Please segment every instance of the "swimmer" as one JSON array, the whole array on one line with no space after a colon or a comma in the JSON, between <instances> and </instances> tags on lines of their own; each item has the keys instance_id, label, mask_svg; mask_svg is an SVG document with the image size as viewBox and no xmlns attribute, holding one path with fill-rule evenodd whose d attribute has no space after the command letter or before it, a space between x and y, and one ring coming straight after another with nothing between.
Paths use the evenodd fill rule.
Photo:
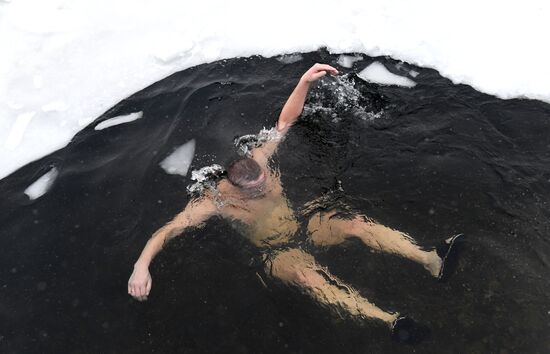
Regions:
<instances>
[{"instance_id":1,"label":"swimmer","mask_svg":"<svg viewBox=\"0 0 550 354\"><path fill-rule=\"evenodd\" d=\"M285 195L278 172L268 166L268 160L274 154L281 139L300 117L311 84L327 74L338 75L338 70L326 64L314 64L301 78L284 105L274 128L278 137L270 140L251 151L251 156L235 161L228 166L226 176L217 183L216 189L191 200L183 211L152 235L135 264L128 283L128 293L139 301L147 300L151 290L152 282L149 266L155 256L169 240L181 234L189 227L201 227L212 216L223 217L238 226L244 237L261 249L266 256L266 273L286 284L297 287L320 303L332 307L340 306L350 317L376 319L386 323L395 339L405 342L413 342L423 335L423 329L409 318L383 310L370 302L357 291L337 278L317 263L313 256L293 242L300 229L296 216ZM307 224L306 241L315 246L330 246L339 244L350 238L358 238L367 246L379 251L395 254L420 264L435 278L442 279L446 276L446 261L456 250L455 244L462 236L455 236L437 249L425 250L418 246L411 237L404 233L376 223L361 214L344 218L339 217L339 210L315 211Z\"/></svg>"}]
</instances>

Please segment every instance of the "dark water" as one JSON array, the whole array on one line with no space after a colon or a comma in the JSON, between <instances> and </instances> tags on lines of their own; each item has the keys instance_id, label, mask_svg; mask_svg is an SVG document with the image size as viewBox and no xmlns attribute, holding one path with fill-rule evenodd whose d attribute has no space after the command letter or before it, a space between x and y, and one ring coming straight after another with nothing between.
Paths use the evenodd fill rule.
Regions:
<instances>
[{"instance_id":1,"label":"dark water","mask_svg":"<svg viewBox=\"0 0 550 354\"><path fill-rule=\"evenodd\" d=\"M455 274L447 283L437 283L420 266L394 256L373 253L355 241L319 253L319 261L382 308L408 314L431 327L432 338L412 348L392 343L387 328L376 322L359 323L336 316L298 292L269 281L267 290L258 279L257 252L223 221L212 220L205 229L176 239L152 264L153 288L149 301L140 304L128 296L126 285L132 266L149 236L185 206L187 178L166 174L158 165L175 147L195 138L198 146L191 168L228 161L233 155L232 139L273 125L281 107L301 74L315 62L334 64L338 57L315 51L293 65L259 57L235 59L203 65L172 75L119 103L78 134L67 147L26 166L0 181L0 353L394 353L545 353L550 351L550 237L550 105L531 100L502 100L477 92L466 85L455 85L432 70L398 64L389 58L366 58L341 72L357 72L376 59L396 73L406 76L410 68L419 72L416 88L383 87L362 83L351 75L347 78L362 93L355 105L339 106L329 78L314 93L311 104L324 104L338 119L318 111L310 112L290 132L277 157L289 199L296 208L330 189L338 179L357 207L384 224L411 233L423 246L431 246L453 233L464 232L468 238ZM60 173L51 190L39 200L29 201L22 191L53 165ZM100 120L142 110L143 119L100 131L92 129ZM376 119L362 119L357 108L383 113Z\"/></svg>"}]
</instances>

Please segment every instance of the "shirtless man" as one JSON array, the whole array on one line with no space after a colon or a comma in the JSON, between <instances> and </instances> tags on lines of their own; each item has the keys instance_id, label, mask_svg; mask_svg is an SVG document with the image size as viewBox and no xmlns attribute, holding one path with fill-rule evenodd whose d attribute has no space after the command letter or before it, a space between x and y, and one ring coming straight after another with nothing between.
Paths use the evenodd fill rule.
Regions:
<instances>
[{"instance_id":1,"label":"shirtless man","mask_svg":"<svg viewBox=\"0 0 550 354\"><path fill-rule=\"evenodd\" d=\"M155 256L169 240L181 234L189 227L199 227L212 216L219 216L239 225L243 235L266 254L268 259L266 272L284 283L298 287L319 302L328 306L339 306L352 317L377 319L386 323L392 330L392 335L399 341L413 341L418 332L418 328L411 319L382 310L317 264L313 256L291 242L301 228L286 198L278 174L268 168L268 160L275 151L281 139L301 115L310 84L327 74L338 75L338 71L329 65L315 64L302 77L282 109L275 127L277 137L252 150L251 156L233 162L227 169L227 177L220 180L216 189L191 200L184 209L171 221L154 233L147 243L135 265L128 283L128 294L143 302L149 296L152 284L149 266ZM376 223L362 215L343 219L338 216L338 209L315 213L309 220L307 227L308 241L314 245L332 246L352 237L358 238L366 245L376 250L395 254L409 259L420 264L434 277L439 278L443 275L445 260L456 237L448 241L447 245L440 250L422 250L408 235Z\"/></svg>"}]
</instances>

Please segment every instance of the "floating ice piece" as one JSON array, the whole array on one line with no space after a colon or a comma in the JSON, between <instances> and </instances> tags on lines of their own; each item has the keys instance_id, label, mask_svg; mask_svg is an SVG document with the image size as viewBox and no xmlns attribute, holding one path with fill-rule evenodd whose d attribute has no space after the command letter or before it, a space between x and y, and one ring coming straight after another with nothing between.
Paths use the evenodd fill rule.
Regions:
<instances>
[{"instance_id":1,"label":"floating ice piece","mask_svg":"<svg viewBox=\"0 0 550 354\"><path fill-rule=\"evenodd\" d=\"M32 111L33 112L26 112L21 114L16 117L16 120L12 127L12 128L5 143L5 148L12 150L16 148L20 143L31 119L35 116L36 112Z\"/></svg>"},{"instance_id":2,"label":"floating ice piece","mask_svg":"<svg viewBox=\"0 0 550 354\"><path fill-rule=\"evenodd\" d=\"M406 87L413 87L417 84L412 80L402 76L396 75L390 72L386 69L384 65L378 62L374 62L361 71L358 75L361 78L366 81L380 84L385 85L394 85Z\"/></svg>"},{"instance_id":3,"label":"floating ice piece","mask_svg":"<svg viewBox=\"0 0 550 354\"><path fill-rule=\"evenodd\" d=\"M183 145L179 147L171 154L162 161L159 165L169 174L178 174L184 176L186 176L189 168L193 159L195 150L196 143L194 138Z\"/></svg>"},{"instance_id":4,"label":"floating ice piece","mask_svg":"<svg viewBox=\"0 0 550 354\"><path fill-rule=\"evenodd\" d=\"M96 125L94 129L96 130L100 130L108 128L117 125L134 121L142 117L144 113L140 112L135 112L127 115L119 116L103 121Z\"/></svg>"},{"instance_id":5,"label":"floating ice piece","mask_svg":"<svg viewBox=\"0 0 550 354\"><path fill-rule=\"evenodd\" d=\"M54 167L49 171L38 179L28 187L27 187L24 192L32 201L42 196L50 189L58 175L58 170Z\"/></svg>"},{"instance_id":6,"label":"floating ice piece","mask_svg":"<svg viewBox=\"0 0 550 354\"><path fill-rule=\"evenodd\" d=\"M301 54L297 53L293 54L286 54L279 57L277 57L277 60L282 63L285 64L290 64L295 63L302 60L303 58Z\"/></svg>"},{"instance_id":7,"label":"floating ice piece","mask_svg":"<svg viewBox=\"0 0 550 354\"><path fill-rule=\"evenodd\" d=\"M356 61L358 61L362 60L362 57L359 55L351 56L342 54L342 55L339 56L337 62L340 66L347 68L351 68Z\"/></svg>"}]
</instances>

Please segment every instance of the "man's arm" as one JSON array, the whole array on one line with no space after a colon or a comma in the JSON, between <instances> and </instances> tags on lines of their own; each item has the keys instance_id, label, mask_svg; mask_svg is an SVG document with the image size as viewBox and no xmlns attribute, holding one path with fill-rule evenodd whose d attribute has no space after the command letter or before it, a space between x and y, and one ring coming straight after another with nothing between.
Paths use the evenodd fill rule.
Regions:
<instances>
[{"instance_id":1,"label":"man's arm","mask_svg":"<svg viewBox=\"0 0 550 354\"><path fill-rule=\"evenodd\" d=\"M326 64L314 64L309 70L304 73L283 107L276 124L277 131L282 135L286 134L289 128L297 121L303 110L304 105L311 83L326 75L328 73L334 76L338 75L338 71L333 67ZM278 145L280 139L274 139L253 151L253 157L259 162L265 160L274 153Z\"/></svg>"},{"instance_id":2,"label":"man's arm","mask_svg":"<svg viewBox=\"0 0 550 354\"><path fill-rule=\"evenodd\" d=\"M135 263L133 272L128 282L128 293L132 296L141 301L146 300L152 285L152 279L149 270L149 266L156 255L164 246L169 240L179 235L188 227L199 226L209 218L217 213L217 209L212 201L208 197L195 200L191 200L183 211L174 217L174 219L156 231L148 241L136 263Z\"/></svg>"},{"instance_id":3,"label":"man's arm","mask_svg":"<svg viewBox=\"0 0 550 354\"><path fill-rule=\"evenodd\" d=\"M338 75L338 71L333 67L326 64L314 64L309 70L304 73L299 82L287 100L279 116L277 124L277 130L280 132L286 132L291 125L298 119L303 110L304 105L311 83L315 81L329 73L334 76Z\"/></svg>"}]
</instances>

